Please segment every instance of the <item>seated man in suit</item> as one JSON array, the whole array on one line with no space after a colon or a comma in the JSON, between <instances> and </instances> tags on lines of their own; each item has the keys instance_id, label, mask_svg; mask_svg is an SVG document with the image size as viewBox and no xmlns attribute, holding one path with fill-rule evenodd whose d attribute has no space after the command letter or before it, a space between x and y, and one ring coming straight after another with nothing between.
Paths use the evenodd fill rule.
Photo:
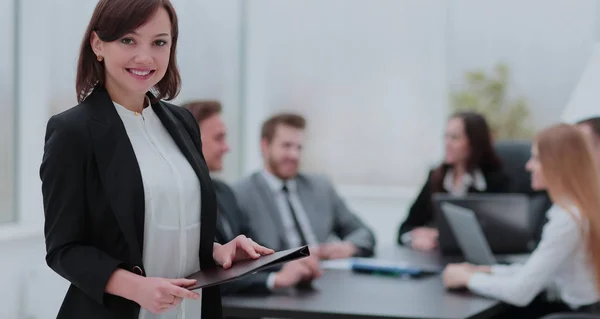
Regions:
<instances>
[{"instance_id":1,"label":"seated man in suit","mask_svg":"<svg viewBox=\"0 0 600 319\"><path fill-rule=\"evenodd\" d=\"M182 105L190 111L200 126L202 149L209 170L212 174L221 171L223 167L223 157L230 150L226 141L227 129L221 117L221 104L217 101L193 101ZM284 287L291 287L308 278L312 278L319 275L317 258L306 258L301 260L288 263L277 272L261 272L242 279L221 286L221 294L248 293L268 293L275 288ZM227 243L237 236L244 235L250 238L256 238L249 226L248 215L238 205L232 189L225 183L213 177L213 186L216 194L218 206L217 239L219 243Z\"/></svg>"},{"instance_id":2,"label":"seated man in suit","mask_svg":"<svg viewBox=\"0 0 600 319\"><path fill-rule=\"evenodd\" d=\"M600 116L588 118L578 122L577 125L584 133L588 137L592 143L595 156L599 167L600 167Z\"/></svg>"},{"instance_id":3,"label":"seated man in suit","mask_svg":"<svg viewBox=\"0 0 600 319\"><path fill-rule=\"evenodd\" d=\"M255 241L276 250L280 250L305 245L311 246L311 253L322 259L332 259L356 256L372 256L374 252L375 238L371 230L356 216L351 212L327 179L321 176L298 173L299 162L304 140L305 119L299 115L286 113L271 117L262 125L261 140L261 149L264 162L264 168L239 182L233 187L240 204L249 214L251 227L257 234ZM333 234L341 240L329 241Z\"/></svg>"}]
</instances>

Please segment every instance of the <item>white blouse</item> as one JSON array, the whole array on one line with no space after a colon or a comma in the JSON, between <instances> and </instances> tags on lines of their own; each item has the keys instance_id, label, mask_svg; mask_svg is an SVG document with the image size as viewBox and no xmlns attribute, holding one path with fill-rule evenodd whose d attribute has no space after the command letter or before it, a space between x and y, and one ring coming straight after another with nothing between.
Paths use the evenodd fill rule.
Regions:
<instances>
[{"instance_id":1,"label":"white blouse","mask_svg":"<svg viewBox=\"0 0 600 319\"><path fill-rule=\"evenodd\" d=\"M201 203L200 182L193 169L150 105L140 113L133 112L122 106L113 102L125 128L134 150L141 173L143 183L145 202L145 213L143 257L147 277L182 278L199 270L200 221ZM139 319L169 319L200 318L201 300L185 300L181 305L163 314L156 315L144 309L140 310Z\"/></svg>"},{"instance_id":2,"label":"white blouse","mask_svg":"<svg viewBox=\"0 0 600 319\"><path fill-rule=\"evenodd\" d=\"M444 189L449 193L456 196L464 196L468 194L470 186L481 192L485 191L487 188L487 184L484 175L480 169L476 169L471 173L467 172L463 174L461 183L457 186L454 185L454 173L452 169L449 169L446 173L444 177L443 184Z\"/></svg>"},{"instance_id":3,"label":"white blouse","mask_svg":"<svg viewBox=\"0 0 600 319\"><path fill-rule=\"evenodd\" d=\"M599 298L596 288L593 269L589 262L581 232L581 228L576 220L580 215L574 216L555 204L547 213L548 221L543 230L542 237L538 246L528 259L526 263L522 265L516 264L508 266L498 265L492 267L492 274L477 273L471 277L468 283L469 290L479 294L504 301L517 306L524 306L530 303L544 289L554 285L558 290L561 300L573 309L597 302Z\"/></svg>"}]
</instances>

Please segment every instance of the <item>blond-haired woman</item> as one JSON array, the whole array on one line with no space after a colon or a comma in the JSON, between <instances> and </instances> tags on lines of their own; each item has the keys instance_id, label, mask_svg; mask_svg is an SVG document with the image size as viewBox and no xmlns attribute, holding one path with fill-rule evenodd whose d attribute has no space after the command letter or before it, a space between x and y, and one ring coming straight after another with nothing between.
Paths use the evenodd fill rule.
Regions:
<instances>
[{"instance_id":1,"label":"blond-haired woman","mask_svg":"<svg viewBox=\"0 0 600 319\"><path fill-rule=\"evenodd\" d=\"M531 158L527 164L527 168L531 173L532 189L549 191L554 206L547 212L548 222L544 228L541 241L536 249L524 264L481 266L476 266L469 264L449 264L444 271L444 283L447 288L468 288L471 292L488 297L498 299L517 307L512 311L527 311L527 316L531 318L555 311L583 311L588 312L596 309L599 298L600 276L600 174L594 160L590 144L582 133L573 126L566 124L557 124L541 131L534 139ZM550 285L554 285L559 289L560 302L540 304L540 298L535 298Z\"/></svg>"}]
</instances>

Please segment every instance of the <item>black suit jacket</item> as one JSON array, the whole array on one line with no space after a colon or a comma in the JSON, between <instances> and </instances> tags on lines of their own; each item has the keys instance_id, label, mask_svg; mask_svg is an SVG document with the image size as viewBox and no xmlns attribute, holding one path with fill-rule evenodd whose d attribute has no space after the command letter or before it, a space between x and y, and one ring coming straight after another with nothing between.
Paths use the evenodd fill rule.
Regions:
<instances>
[{"instance_id":1,"label":"black suit jacket","mask_svg":"<svg viewBox=\"0 0 600 319\"><path fill-rule=\"evenodd\" d=\"M248 214L238 206L236 198L232 190L228 185L221 181L213 179L213 184L217 199L219 212L217 223L217 241L222 244L229 242L239 235L244 235L250 238L256 238L253 233L250 227ZM222 295L243 294L243 293L264 294L269 293L267 286L267 280L270 272L260 272L249 276L220 286Z\"/></svg>"},{"instance_id":2,"label":"black suit jacket","mask_svg":"<svg viewBox=\"0 0 600 319\"><path fill-rule=\"evenodd\" d=\"M432 200L433 193L431 187L433 171L430 171L428 177L417 198L410 209L407 217L399 228L398 233L397 242L401 245L403 244L401 238L403 234L421 226L431 226L434 218L434 208ZM481 192L472 187L469 189L469 193L509 193L511 185L510 179L506 173L502 170L497 171L483 172L484 177L486 181L487 187L485 191Z\"/></svg>"},{"instance_id":3,"label":"black suit jacket","mask_svg":"<svg viewBox=\"0 0 600 319\"><path fill-rule=\"evenodd\" d=\"M105 293L105 287L110 276L118 267L144 276L143 254L144 228L144 193L140 170L135 155L124 126L106 90L97 87L82 103L60 114L51 117L47 125L43 159L40 169L45 217L46 261L53 270L71 283L58 314L57 319L85 318L94 319L137 319L140 308L135 302ZM201 186L201 236L199 256L201 269L216 267L212 255L216 225L216 200L211 181L201 150L199 129L191 114L186 110L161 101L151 106L198 176ZM219 288L209 288L202 291L203 312L201 318L222 318Z\"/></svg>"}]
</instances>

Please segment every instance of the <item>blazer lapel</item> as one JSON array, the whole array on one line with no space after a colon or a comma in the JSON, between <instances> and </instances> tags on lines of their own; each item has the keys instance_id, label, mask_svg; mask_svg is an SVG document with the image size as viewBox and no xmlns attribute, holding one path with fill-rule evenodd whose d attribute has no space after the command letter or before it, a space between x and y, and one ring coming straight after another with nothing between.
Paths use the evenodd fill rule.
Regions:
<instances>
[{"instance_id":1,"label":"blazer lapel","mask_svg":"<svg viewBox=\"0 0 600 319\"><path fill-rule=\"evenodd\" d=\"M144 220L145 216L144 192L141 174L134 151L124 126L107 92L101 88L96 88L86 100L90 105L92 116L89 121L89 128L100 178L118 223L130 248L133 263L142 264L142 252L144 233Z\"/></svg>"},{"instance_id":2,"label":"blazer lapel","mask_svg":"<svg viewBox=\"0 0 600 319\"><path fill-rule=\"evenodd\" d=\"M282 244L282 247L288 247L289 243L285 234L285 228L281 218L281 214L274 200L274 197L271 189L260 173L255 173L252 178L257 187L259 196L261 197L263 202L266 206L271 216L272 221L276 224L277 232L279 239Z\"/></svg>"},{"instance_id":3,"label":"blazer lapel","mask_svg":"<svg viewBox=\"0 0 600 319\"><path fill-rule=\"evenodd\" d=\"M185 123L183 117L177 117L162 101L152 105L153 109L183 154L190 164L199 179L201 188L201 212L197 212L201 215L201 238L199 256L202 269L211 268L215 266L214 260L212 256L212 248L216 234L216 229L217 207L216 198L207 166L201 156L201 150L197 150L194 143L191 138L190 134L184 127Z\"/></svg>"},{"instance_id":4,"label":"blazer lapel","mask_svg":"<svg viewBox=\"0 0 600 319\"><path fill-rule=\"evenodd\" d=\"M204 164L189 135L179 122L178 118L164 105L160 102L152 105L153 109L183 154L190 164L198 177L203 183L205 178L205 171L208 175L208 170Z\"/></svg>"}]
</instances>

